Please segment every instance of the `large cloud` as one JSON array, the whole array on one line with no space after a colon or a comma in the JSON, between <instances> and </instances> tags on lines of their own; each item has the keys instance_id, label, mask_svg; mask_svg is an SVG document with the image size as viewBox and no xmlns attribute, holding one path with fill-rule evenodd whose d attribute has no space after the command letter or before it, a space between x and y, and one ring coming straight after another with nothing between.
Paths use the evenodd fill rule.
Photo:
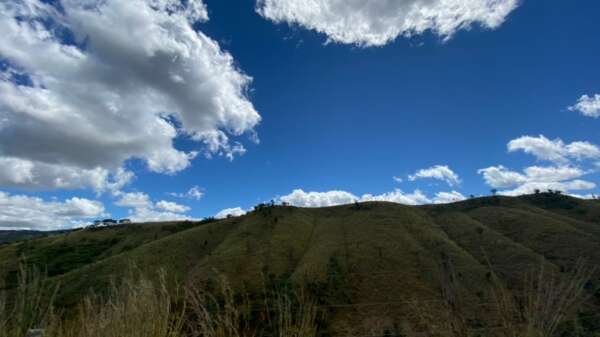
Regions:
<instances>
[{"instance_id":1,"label":"large cloud","mask_svg":"<svg viewBox=\"0 0 600 337\"><path fill-rule=\"evenodd\" d=\"M492 29L499 27L510 13L518 6L519 0L384 0L380 1L346 0L257 0L257 10L260 15L277 23L297 24L309 29L326 34L330 41L365 46L379 46L387 44L400 36L410 36L430 31L446 39L452 36L457 30L470 28L474 23Z\"/></svg>"},{"instance_id":2,"label":"large cloud","mask_svg":"<svg viewBox=\"0 0 600 337\"><path fill-rule=\"evenodd\" d=\"M569 107L569 110L574 111L578 111L585 116L596 118L600 117L600 94L595 94L597 95L591 96L585 95L581 96L575 105Z\"/></svg>"},{"instance_id":3,"label":"large cloud","mask_svg":"<svg viewBox=\"0 0 600 337\"><path fill-rule=\"evenodd\" d=\"M186 136L202 144L198 149L208 155L219 154L230 158L245 151L242 145L230 138L247 133L251 134L261 118L245 95L251 79L237 68L231 55L223 51L215 41L191 27L194 21L208 19L202 1L154 0L62 0L61 10L37 0L0 1L0 145L0 165L10 168L10 173L0 174L0 184L6 186L44 188L69 188L102 186L128 159L142 159L151 171L170 174L185 169L198 152L184 152L174 147L174 139L179 136Z\"/></svg>"},{"instance_id":4,"label":"large cloud","mask_svg":"<svg viewBox=\"0 0 600 337\"><path fill-rule=\"evenodd\" d=\"M376 201L383 201L392 202L410 205L417 205L431 203L432 201L424 194L420 190L416 190L412 193L405 193L398 189L391 192L384 193L379 195L365 194L359 197L347 191L335 190L323 192L306 192L301 189L295 189L292 193L278 198L282 201L294 206L303 207L325 207L339 205L350 204L355 202Z\"/></svg>"},{"instance_id":5,"label":"large cloud","mask_svg":"<svg viewBox=\"0 0 600 337\"><path fill-rule=\"evenodd\" d=\"M74 197L63 201L46 201L40 198L21 195L12 195L4 192L0 192L0 228L7 229L31 229L42 230L64 228L68 228L82 224L91 219L105 214L103 204L97 201Z\"/></svg>"},{"instance_id":6,"label":"large cloud","mask_svg":"<svg viewBox=\"0 0 600 337\"><path fill-rule=\"evenodd\" d=\"M437 165L426 169L422 169L418 171L414 174L409 176L409 180L412 181L419 179L429 178L444 181L451 186L457 185L461 183L459 176L447 166L443 165Z\"/></svg>"}]
</instances>

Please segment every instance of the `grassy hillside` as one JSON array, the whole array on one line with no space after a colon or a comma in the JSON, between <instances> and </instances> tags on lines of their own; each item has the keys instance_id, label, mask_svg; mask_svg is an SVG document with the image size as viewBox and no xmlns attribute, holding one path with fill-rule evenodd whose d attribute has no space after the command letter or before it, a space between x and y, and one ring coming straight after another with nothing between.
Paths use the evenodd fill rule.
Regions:
<instances>
[{"instance_id":1,"label":"grassy hillside","mask_svg":"<svg viewBox=\"0 0 600 337\"><path fill-rule=\"evenodd\" d=\"M46 268L51 280L62 284L58 299L61 306L73 306L91 289L104 290L113 278L123 274L132 263L149 274L163 268L170 279L189 284L209 284L216 273L227 276L236 288L259 289L265 282L276 283L293 282L305 284L327 311L331 331L342 331L351 326L369 328L375 318L384 325L395 326L414 311L414 302L435 304L450 289L462 305L469 326L478 327L492 312L489 288L497 275L510 289L519 290L523 273L542 266L559 274L568 274L582 257L591 266L600 265L600 203L592 200L581 200L559 195L545 193L515 198L501 197L477 198L454 204L415 207L376 202L316 209L276 206L254 211L242 217L199 223L185 222L138 224L74 232L0 246L0 276L6 289L15 286L19 258L23 258L26 263ZM600 284L598 272L586 287L592 294ZM600 298L598 292L589 302L588 312L594 310Z\"/></svg>"}]
</instances>

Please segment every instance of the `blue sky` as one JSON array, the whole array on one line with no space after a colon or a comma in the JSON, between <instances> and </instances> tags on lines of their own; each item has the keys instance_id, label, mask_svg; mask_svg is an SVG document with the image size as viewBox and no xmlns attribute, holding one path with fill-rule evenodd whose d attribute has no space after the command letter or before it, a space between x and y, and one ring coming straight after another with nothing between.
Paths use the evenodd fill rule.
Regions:
<instances>
[{"instance_id":1,"label":"blue sky","mask_svg":"<svg viewBox=\"0 0 600 337\"><path fill-rule=\"evenodd\" d=\"M598 65L600 21L596 19L600 4L595 1L503 1L511 8L489 28L485 16L468 19L448 34L438 25L413 30L410 37L401 34L389 41L373 40L360 32L350 36L351 24L340 39L326 26L314 26L310 11L299 13L293 22L278 11L296 0L237 1L206 0L188 25L215 44L217 52L231 56L231 65L221 57L182 87L181 92L214 97L212 84L224 79L219 72L251 77L252 81L235 78L240 87L222 86L214 91L233 90L234 101L224 114L219 109L156 84L163 69L155 64L157 74L138 75L152 87L173 94L173 105L165 104L166 115L173 106L184 111L166 118L179 135L171 137L173 149L190 155L174 164L161 162L152 167L153 149L138 150L155 131L139 136L140 143L121 142L128 151L107 146L105 140L89 147L112 162L111 151L115 151L115 163L93 162L81 154L59 153L57 157L42 155L78 148L78 138L58 126L52 136L42 137L23 126L33 118L9 103L36 94L25 91L0 100L0 145L0 155L14 174L0 177L0 203L16 211L0 214L1 227L61 227L54 219L47 226L34 224L58 213L66 226L104 216L161 219L170 216L198 218L217 214L221 209L239 207L245 211L260 202L280 198L302 206L318 206L346 202L349 198L399 201L402 194L415 203L436 202L436 192L454 192L453 197L488 194L492 187L510 195L530 192L534 188L554 188L586 198L598 192L597 152L600 105L600 69ZM3 24L44 22L56 40L55 44L77 48L93 62L107 62L127 54L128 70L137 67L133 46L131 54L103 50L117 47L102 42L106 21L99 20L98 26L80 24L84 9L71 9L72 0L46 5L34 0L22 0L12 7L0 4ZM24 86L47 90L61 99L66 92L54 82L73 81L73 76L92 76L69 65L58 75L51 75L44 64L10 51L26 34L16 27L11 38L0 39L0 58L4 65L2 83L18 89ZM72 174L43 177L34 175L50 171L40 165L59 165L79 170L105 169L112 178L120 168L131 175L121 186L100 189L86 182L56 184L57 179L75 179ZM150 95L121 102L136 104L136 111L125 105L97 111L104 119L143 114L156 97ZM215 140L201 132L236 129L240 132L227 132L229 145L208 152L206 144ZM82 114L71 96L47 112ZM226 122L208 127L192 117L211 109L206 116L224 116ZM14 215L27 211L27 201L34 201L37 218L21 223ZM136 45L135 32L123 30L125 45ZM110 135L118 124L105 124L93 130ZM77 129L79 118L60 120L62 124ZM385 25L405 24L407 19L386 20ZM65 141L59 148L46 145L49 140ZM44 6L67 7L53 14ZM410 176L423 169L422 178L411 181ZM138 203L123 201L136 192ZM203 58L198 57L185 64L191 68ZM195 186L202 196L185 194ZM252 105L237 113L241 101ZM23 7L40 4L23 15ZM350 6L339 11L367 10ZM271 5L272 13L256 12ZM59 25L70 34L56 34ZM144 126L141 119L128 127ZM297 188L307 193L290 195ZM82 144L82 152L94 153ZM236 151L237 141L245 150ZM361 17L367 21L374 11ZM414 197L417 189L425 197ZM473 0L473 6L487 1ZM21 79L31 77L33 85ZM169 37L179 39L175 30ZM444 11L443 4L433 9Z\"/></svg>"}]
</instances>

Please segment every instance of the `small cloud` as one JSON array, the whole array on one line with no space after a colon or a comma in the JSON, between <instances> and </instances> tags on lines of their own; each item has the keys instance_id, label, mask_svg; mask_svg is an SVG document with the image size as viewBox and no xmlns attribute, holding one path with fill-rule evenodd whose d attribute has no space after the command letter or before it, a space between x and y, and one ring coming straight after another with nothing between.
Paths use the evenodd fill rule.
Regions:
<instances>
[{"instance_id":1,"label":"small cloud","mask_svg":"<svg viewBox=\"0 0 600 337\"><path fill-rule=\"evenodd\" d=\"M439 180L444 181L450 186L460 185L461 181L458 175L454 172L446 165L437 165L426 169L422 169L418 171L414 174L408 176L410 181L414 181L418 179L422 179L426 178Z\"/></svg>"},{"instance_id":2,"label":"small cloud","mask_svg":"<svg viewBox=\"0 0 600 337\"><path fill-rule=\"evenodd\" d=\"M568 107L569 111L579 111L582 115L594 118L600 117L600 94L595 94L597 95L591 96L585 95L581 96L575 105Z\"/></svg>"},{"instance_id":3,"label":"small cloud","mask_svg":"<svg viewBox=\"0 0 600 337\"><path fill-rule=\"evenodd\" d=\"M440 192L436 193L436 195L433 201L436 204L441 204L452 203L462 201L466 199L466 197L459 192L455 191L450 191L452 192Z\"/></svg>"},{"instance_id":4,"label":"small cloud","mask_svg":"<svg viewBox=\"0 0 600 337\"><path fill-rule=\"evenodd\" d=\"M236 207L234 208L227 208L222 210L218 212L215 216L216 219L222 219L233 216L234 217L241 216L247 213L247 212L240 207Z\"/></svg>"},{"instance_id":5,"label":"small cloud","mask_svg":"<svg viewBox=\"0 0 600 337\"><path fill-rule=\"evenodd\" d=\"M164 211L176 213L183 213L188 212L191 208L187 206L178 204L177 203L163 200L161 200L155 204L155 208L159 210Z\"/></svg>"},{"instance_id":6,"label":"small cloud","mask_svg":"<svg viewBox=\"0 0 600 337\"><path fill-rule=\"evenodd\" d=\"M182 193L174 193L176 192L167 193L171 196L179 198L183 198L199 200L203 198L205 194L198 186L194 186L187 191L188 192Z\"/></svg>"}]
</instances>

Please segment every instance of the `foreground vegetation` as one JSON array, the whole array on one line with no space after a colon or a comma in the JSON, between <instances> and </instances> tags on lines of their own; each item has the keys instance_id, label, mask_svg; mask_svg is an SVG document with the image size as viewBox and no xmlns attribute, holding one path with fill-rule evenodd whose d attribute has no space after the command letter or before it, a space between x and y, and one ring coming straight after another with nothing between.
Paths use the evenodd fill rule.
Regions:
<instances>
[{"instance_id":1,"label":"foreground vegetation","mask_svg":"<svg viewBox=\"0 0 600 337\"><path fill-rule=\"evenodd\" d=\"M224 277L219 277L213 287L190 285L169 286L164 273L160 272L152 278L147 278L136 268L131 268L126 278L113 283L104 294L90 293L71 311L63 311L55 307L54 302L57 289L40 273L22 266L18 287L11 292L0 294L0 337L28 337L37 331L47 337L287 337L329 336L327 316L331 308L320 304L319 300L306 284L265 284L262 293L235 291ZM577 336L600 336L599 331L589 331L578 318L592 294L585 288L594 272L581 262L568 276L560 276L541 267L524 275L522 287L518 290L510 290L493 274L493 287L489 288L490 313L482 326L475 327L471 325L461 298L462 285L456 281L456 276L451 268L445 272L444 283L440 284L438 301L406 300L411 310L399 324L381 321L374 317L371 325L365 328L354 327L334 335L355 336L423 336L458 337L481 336L530 337ZM599 314L587 319L599 319Z\"/></svg>"}]
</instances>

